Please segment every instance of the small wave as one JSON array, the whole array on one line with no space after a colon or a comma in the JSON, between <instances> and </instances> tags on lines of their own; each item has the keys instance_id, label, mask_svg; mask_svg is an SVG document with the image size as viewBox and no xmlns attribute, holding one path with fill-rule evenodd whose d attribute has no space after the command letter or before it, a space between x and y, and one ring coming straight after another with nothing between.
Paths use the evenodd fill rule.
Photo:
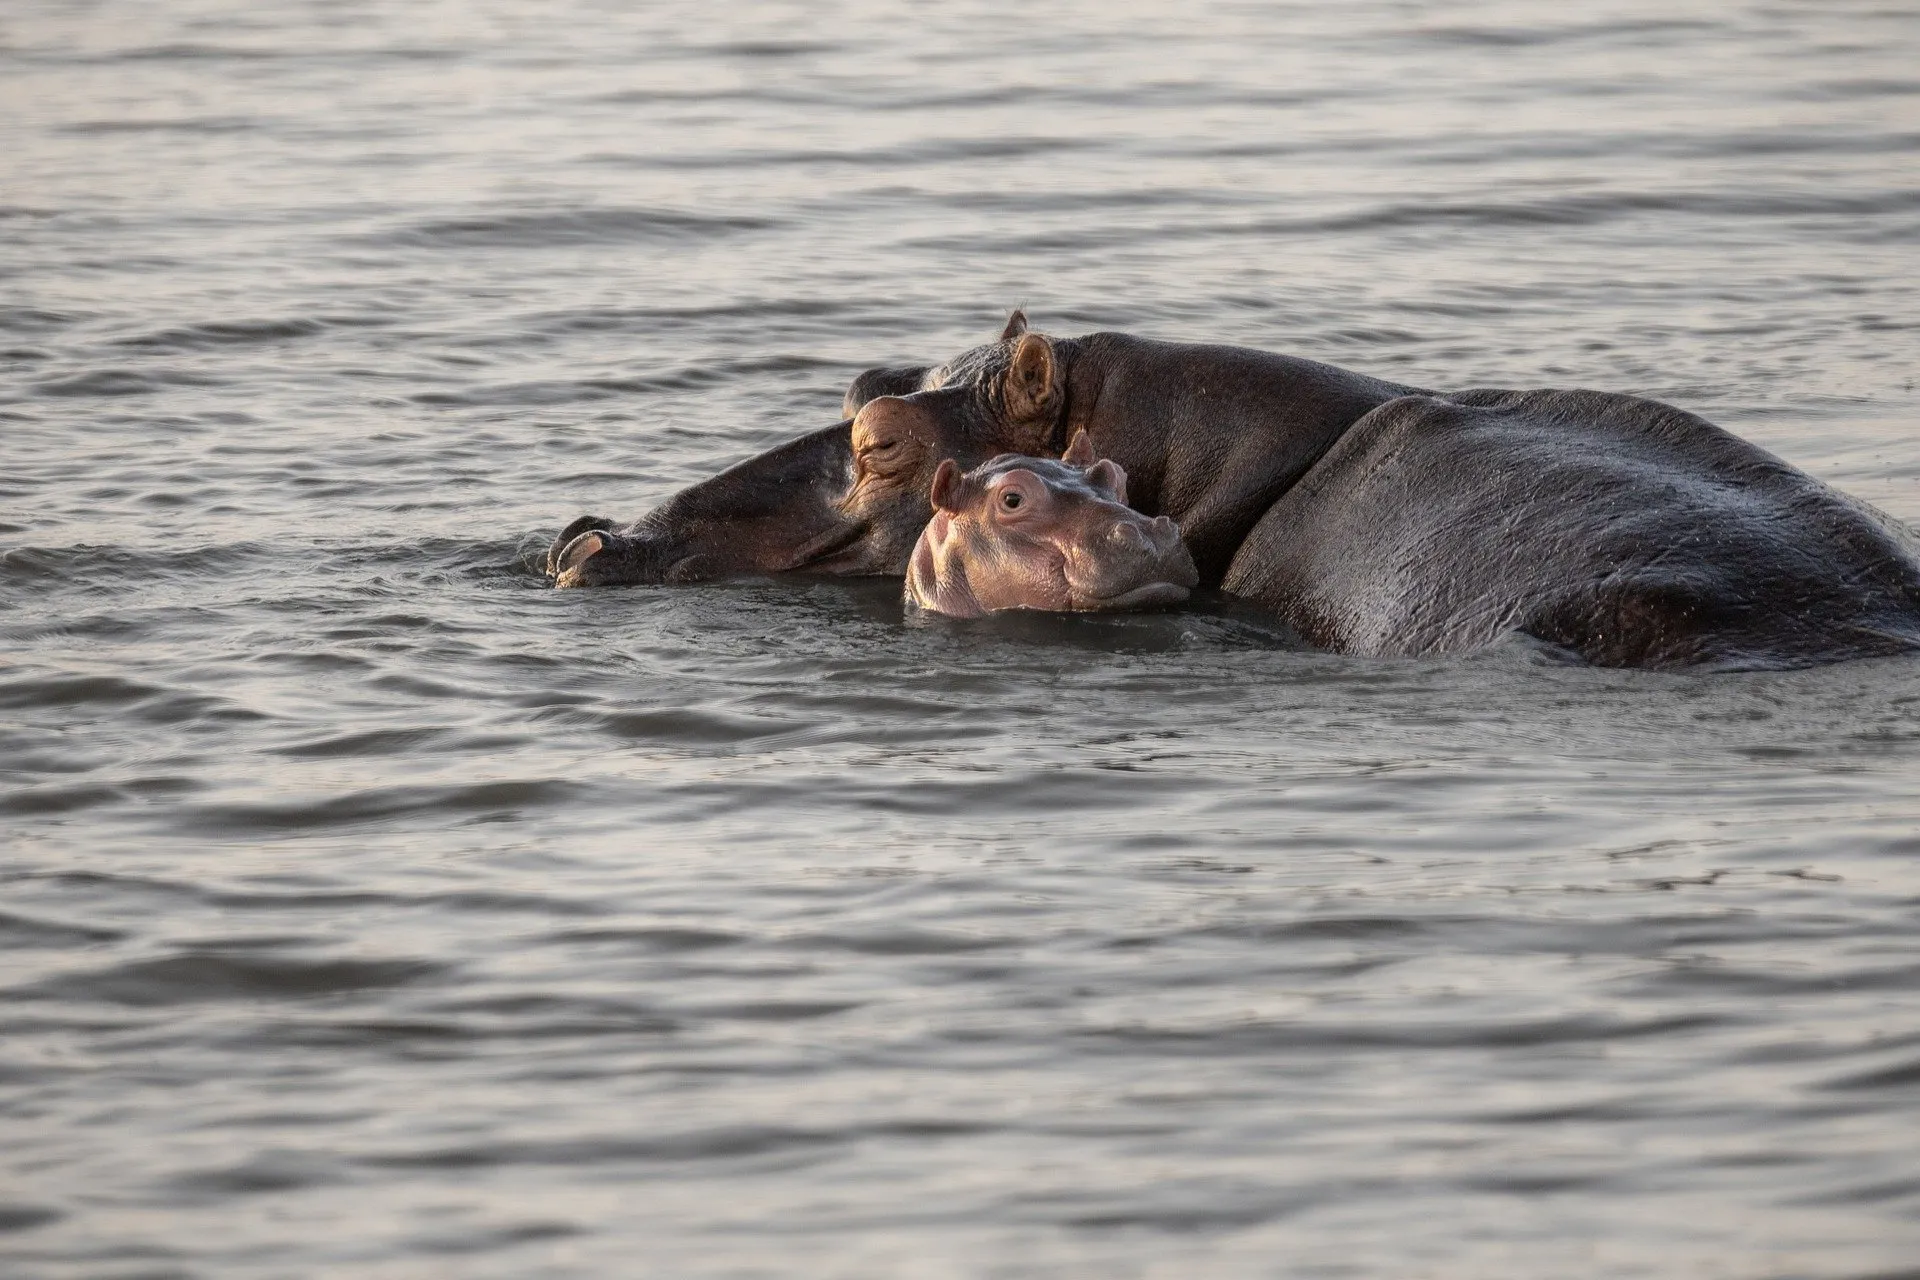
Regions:
<instances>
[{"instance_id":1,"label":"small wave","mask_svg":"<svg viewBox=\"0 0 1920 1280\"><path fill-rule=\"evenodd\" d=\"M37 334L67 327L79 321L82 317L74 314L27 306L0 306L0 331L6 331ZM10 211L0 211L0 218L11 216Z\"/></svg>"},{"instance_id":2,"label":"small wave","mask_svg":"<svg viewBox=\"0 0 1920 1280\"><path fill-rule=\"evenodd\" d=\"M546 248L568 245L628 242L685 243L768 229L780 225L779 220L765 217L705 215L643 208L605 208L477 216L421 222L365 238L367 242L430 248Z\"/></svg>"},{"instance_id":3,"label":"small wave","mask_svg":"<svg viewBox=\"0 0 1920 1280\"><path fill-rule=\"evenodd\" d=\"M979 160L1013 159L1098 148L1101 144L1094 139L1061 137L953 138L928 141L904 147L837 151L815 150L741 150L665 156L650 154L608 154L588 158L595 162L654 169L683 170L754 169L807 165L899 169L913 166Z\"/></svg>"},{"instance_id":4,"label":"small wave","mask_svg":"<svg viewBox=\"0 0 1920 1280\"><path fill-rule=\"evenodd\" d=\"M442 965L416 959L299 959L291 957L211 951L193 951L164 957L128 962L100 969L51 978L11 993L13 997L46 1000L78 1000L138 1007L149 1007L241 999L326 996L387 989L410 984L441 971Z\"/></svg>"},{"instance_id":5,"label":"small wave","mask_svg":"<svg viewBox=\"0 0 1920 1280\"><path fill-rule=\"evenodd\" d=\"M115 340L114 346L152 350L202 350L263 343L311 336L324 332L329 326L323 321L310 319L211 322L168 329L149 334Z\"/></svg>"},{"instance_id":6,"label":"small wave","mask_svg":"<svg viewBox=\"0 0 1920 1280\"><path fill-rule=\"evenodd\" d=\"M212 544L181 550L138 550L122 546L85 544L17 547L0 554L0 581L89 578L150 579L159 576L197 576L211 572L228 572L274 553L275 549L262 542L247 542Z\"/></svg>"},{"instance_id":7,"label":"small wave","mask_svg":"<svg viewBox=\"0 0 1920 1280\"><path fill-rule=\"evenodd\" d=\"M754 59L773 59L797 57L838 51L842 46L834 43L798 40L744 40L718 43L696 47L695 51L720 56Z\"/></svg>"},{"instance_id":8,"label":"small wave","mask_svg":"<svg viewBox=\"0 0 1920 1280\"><path fill-rule=\"evenodd\" d=\"M191 117L172 119L136 119L83 121L61 126L57 132L75 136L160 133L215 134L242 132L262 127L259 120L246 117Z\"/></svg>"},{"instance_id":9,"label":"small wave","mask_svg":"<svg viewBox=\"0 0 1920 1280\"><path fill-rule=\"evenodd\" d=\"M314 1152L280 1150L264 1152L239 1164L179 1174L168 1180L169 1190L222 1197L286 1191L337 1183L345 1180L346 1171L332 1158Z\"/></svg>"},{"instance_id":10,"label":"small wave","mask_svg":"<svg viewBox=\"0 0 1920 1280\"><path fill-rule=\"evenodd\" d=\"M1718 24L1702 20L1672 19L1650 19L1578 23L1554 27L1484 26L1417 26L1406 32L1409 38L1425 42L1484 48L1507 49L1531 47L1579 41L1612 39L1621 37L1686 36L1716 30Z\"/></svg>"},{"instance_id":11,"label":"small wave","mask_svg":"<svg viewBox=\"0 0 1920 1280\"><path fill-rule=\"evenodd\" d=\"M41 382L33 386L33 393L45 397L118 397L150 394L175 386L220 386L223 380L181 370L139 371L124 369L100 369L83 374Z\"/></svg>"},{"instance_id":12,"label":"small wave","mask_svg":"<svg viewBox=\"0 0 1920 1280\"><path fill-rule=\"evenodd\" d=\"M832 1132L788 1127L741 1125L631 1138L588 1137L540 1142L505 1142L433 1148L362 1157L362 1164L377 1168L469 1169L521 1165L552 1165L572 1167L628 1162L737 1160L840 1145L859 1139L863 1134L851 1130Z\"/></svg>"},{"instance_id":13,"label":"small wave","mask_svg":"<svg viewBox=\"0 0 1920 1280\"><path fill-rule=\"evenodd\" d=\"M172 818L183 828L205 834L243 834L332 828L399 819L437 815L472 818L522 815L528 810L558 806L582 794L582 786L547 778L466 784L428 785L373 788L304 801L210 804L179 808Z\"/></svg>"},{"instance_id":14,"label":"small wave","mask_svg":"<svg viewBox=\"0 0 1920 1280\"><path fill-rule=\"evenodd\" d=\"M52 1207L22 1203L0 1204L0 1233L7 1233L25 1231L58 1222L67 1216L63 1211Z\"/></svg>"},{"instance_id":15,"label":"small wave","mask_svg":"<svg viewBox=\"0 0 1920 1280\"><path fill-rule=\"evenodd\" d=\"M121 940L127 935L118 930L39 919L0 910L0 948L24 948L89 946Z\"/></svg>"},{"instance_id":16,"label":"small wave","mask_svg":"<svg viewBox=\"0 0 1920 1280\"><path fill-rule=\"evenodd\" d=\"M1732 195L1704 192L1618 192L1521 201L1397 202L1332 214L1226 223L1184 221L1166 224L1067 228L1013 234L990 240L994 251L1084 251L1098 245L1271 236L1299 236L1456 225L1490 228L1593 225L1650 212L1722 218L1872 218L1920 211L1920 190L1892 189L1857 193L1777 192ZM978 254L988 247L986 237L940 235L909 240L911 247ZM1872 232L1855 229L1849 234L1856 238Z\"/></svg>"},{"instance_id":17,"label":"small wave","mask_svg":"<svg viewBox=\"0 0 1920 1280\"><path fill-rule=\"evenodd\" d=\"M845 367L836 361L791 355L762 358L706 362L656 374L627 377L600 377L483 385L460 391L419 392L407 398L417 404L446 407L513 406L545 406L607 399L625 395L691 391L771 373L830 370L839 376Z\"/></svg>"}]
</instances>

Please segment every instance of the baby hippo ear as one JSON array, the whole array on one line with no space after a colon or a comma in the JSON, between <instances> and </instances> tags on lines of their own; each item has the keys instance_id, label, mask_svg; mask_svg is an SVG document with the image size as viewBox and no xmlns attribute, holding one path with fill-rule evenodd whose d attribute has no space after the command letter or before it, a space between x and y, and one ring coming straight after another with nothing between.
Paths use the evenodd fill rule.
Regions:
<instances>
[{"instance_id":1,"label":"baby hippo ear","mask_svg":"<svg viewBox=\"0 0 1920 1280\"><path fill-rule=\"evenodd\" d=\"M942 461L937 469L930 486L929 499L934 509L957 513L961 508L960 492L963 482L962 474L956 461L950 458Z\"/></svg>"},{"instance_id":2,"label":"baby hippo ear","mask_svg":"<svg viewBox=\"0 0 1920 1280\"><path fill-rule=\"evenodd\" d=\"M1110 459L1100 459L1087 468L1084 473L1087 480L1094 488L1109 495L1113 501L1123 504L1127 503L1127 477L1123 468Z\"/></svg>"},{"instance_id":3,"label":"baby hippo ear","mask_svg":"<svg viewBox=\"0 0 1920 1280\"><path fill-rule=\"evenodd\" d=\"M1071 466L1082 469L1092 466L1097 460L1097 455L1088 433L1084 427L1077 429L1061 460Z\"/></svg>"}]
</instances>

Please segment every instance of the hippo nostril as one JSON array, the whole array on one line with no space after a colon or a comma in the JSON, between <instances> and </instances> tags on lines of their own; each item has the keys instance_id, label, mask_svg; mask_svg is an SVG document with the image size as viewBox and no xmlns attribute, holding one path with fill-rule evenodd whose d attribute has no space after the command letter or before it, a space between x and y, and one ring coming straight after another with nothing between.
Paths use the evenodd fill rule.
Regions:
<instances>
[{"instance_id":1,"label":"hippo nostril","mask_svg":"<svg viewBox=\"0 0 1920 1280\"><path fill-rule=\"evenodd\" d=\"M1151 544L1136 524L1122 522L1115 524L1110 531L1108 540L1129 551L1144 552L1151 550Z\"/></svg>"}]
</instances>

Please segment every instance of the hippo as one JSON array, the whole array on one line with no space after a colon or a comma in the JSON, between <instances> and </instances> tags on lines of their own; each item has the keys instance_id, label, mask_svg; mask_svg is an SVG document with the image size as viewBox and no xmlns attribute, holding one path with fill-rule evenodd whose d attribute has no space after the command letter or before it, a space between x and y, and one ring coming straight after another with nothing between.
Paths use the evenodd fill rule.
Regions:
<instances>
[{"instance_id":1,"label":"hippo","mask_svg":"<svg viewBox=\"0 0 1920 1280\"><path fill-rule=\"evenodd\" d=\"M1703 418L1650 399L1591 390L1427 390L1292 356L1228 346L1169 342L1109 331L1062 339L1035 332L1017 311L997 338L943 364L869 369L851 383L840 423L802 436L684 490L630 526L587 516L563 528L548 557L556 586L687 582L742 573L901 575L932 509L926 494L942 460L970 469L1004 452L1057 458L1077 431L1127 473L1132 506L1178 522L1201 585L1271 614L1311 645L1367 656L1457 654L1519 632L1595 665L1650 668L1795 666L1920 649L1920 547L1900 524Z\"/></svg>"},{"instance_id":2,"label":"hippo","mask_svg":"<svg viewBox=\"0 0 1920 1280\"><path fill-rule=\"evenodd\" d=\"M1184 602L1198 577L1175 522L1165 516L1147 517L1126 506L1126 475L1112 460L1096 458L1087 434L1080 432L1059 461L1005 453L963 475L954 459L944 459L935 471L928 495L933 514L911 553L906 576L906 601L923 611L971 618L1008 609L1082 612L1138 609Z\"/></svg>"}]
</instances>

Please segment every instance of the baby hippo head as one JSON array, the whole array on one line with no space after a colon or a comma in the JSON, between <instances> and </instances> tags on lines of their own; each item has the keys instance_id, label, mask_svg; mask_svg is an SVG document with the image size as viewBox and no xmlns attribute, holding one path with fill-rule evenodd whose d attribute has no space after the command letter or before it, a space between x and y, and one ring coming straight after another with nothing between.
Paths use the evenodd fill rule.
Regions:
<instances>
[{"instance_id":1,"label":"baby hippo head","mask_svg":"<svg viewBox=\"0 0 1920 1280\"><path fill-rule=\"evenodd\" d=\"M1058 462L1006 453L963 475L952 459L940 463L929 492L934 512L912 553L906 580L907 600L928 611L968 618L1002 610L1088 611L1133 609L1184 601L1198 577L1176 524L1166 517L1149 518L1125 506L1126 473L1112 460L1098 459L1084 430Z\"/></svg>"}]
</instances>

